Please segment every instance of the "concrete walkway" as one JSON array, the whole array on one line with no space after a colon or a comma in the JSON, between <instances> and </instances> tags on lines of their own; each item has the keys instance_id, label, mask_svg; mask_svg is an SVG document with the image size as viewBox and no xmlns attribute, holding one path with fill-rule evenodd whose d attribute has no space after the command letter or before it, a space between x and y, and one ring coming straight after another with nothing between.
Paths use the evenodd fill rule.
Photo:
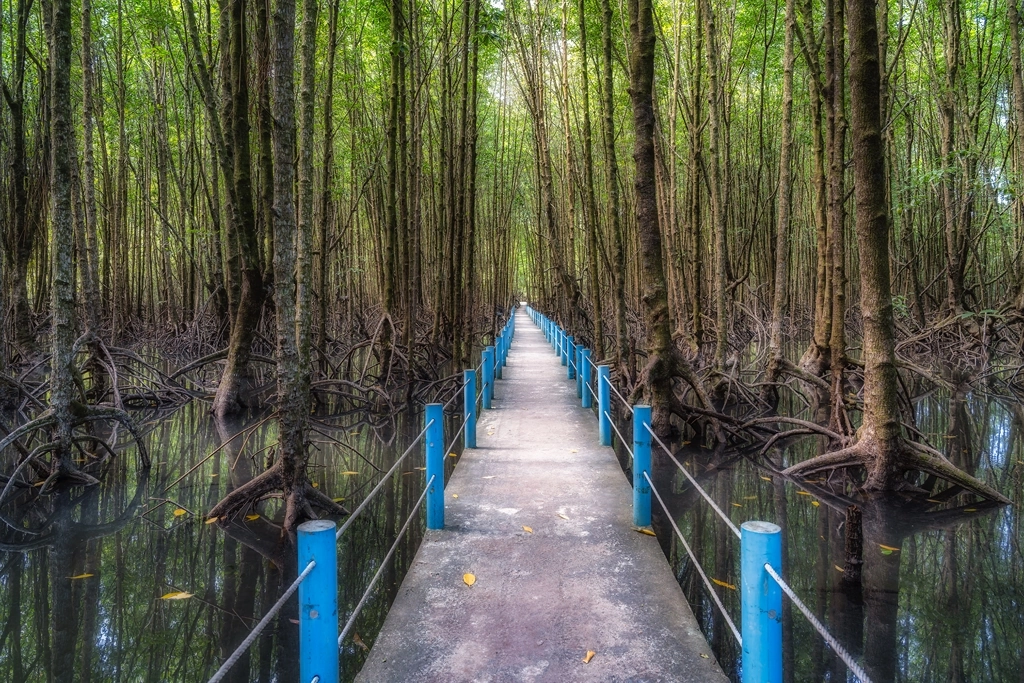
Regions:
<instances>
[{"instance_id":1,"label":"concrete walkway","mask_svg":"<svg viewBox=\"0 0 1024 683\"><path fill-rule=\"evenodd\" d=\"M495 410L484 411L478 423L478 449L465 451L446 489L446 529L428 531L357 682L458 681L675 681L726 682L655 538L638 533L632 528L631 488L610 449L598 445L597 420L579 405L574 386L539 329L522 309L517 313L515 338L502 379L496 382ZM462 579L467 572L477 577L471 588ZM588 664L582 661L589 650L596 653Z\"/></svg>"}]
</instances>

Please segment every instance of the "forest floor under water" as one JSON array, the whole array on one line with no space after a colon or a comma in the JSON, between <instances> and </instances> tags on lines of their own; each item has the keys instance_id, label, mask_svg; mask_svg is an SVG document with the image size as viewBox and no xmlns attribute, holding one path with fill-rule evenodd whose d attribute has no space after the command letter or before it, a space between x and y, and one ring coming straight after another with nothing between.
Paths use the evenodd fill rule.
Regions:
<instances>
[{"instance_id":1,"label":"forest floor under water","mask_svg":"<svg viewBox=\"0 0 1024 683\"><path fill-rule=\"evenodd\" d=\"M154 466L144 473L128 445L112 460L98 486L43 497L30 509L4 504L0 540L0 680L18 682L51 678L55 651L73 651L76 681L206 681L297 574L294 549L274 520L275 500L226 525L206 523L205 513L228 492L261 471L276 439L276 423L262 415L243 423L214 420L205 402L191 401L173 411L135 411ZM914 400L917 429L941 450L957 449L959 463L1012 499L1013 506L965 505L955 496L924 507L895 495L861 500L863 547L860 582L847 581L846 503L822 483L788 481L734 450L710 452L679 443L680 458L733 521L762 520L780 523L784 534L784 575L822 622L881 681L1018 681L1024 666L1024 566L1020 504L1024 503L1024 421L1007 399L977 394L952 396L939 389ZM408 408L386 419L366 413L317 417L310 474L317 487L353 510L422 429L419 408ZM344 619L354 608L418 498L424 483L422 455L418 448L339 543L339 609ZM679 471L655 451L655 484L734 620L738 620L739 545ZM735 681L739 678L739 650L665 518L656 514L653 526L719 662ZM422 538L422 519L404 539L341 653L342 679L351 680L360 668ZM231 679L250 681L292 680L297 673L297 606L294 598L235 667ZM792 681L847 681L846 668L786 600L784 659ZM823 444L815 436L782 446L774 457L793 464L816 454ZM461 420L453 413L445 435L454 434ZM457 463L461 445L446 460L448 471ZM619 462L628 470L628 456L618 448Z\"/></svg>"}]
</instances>

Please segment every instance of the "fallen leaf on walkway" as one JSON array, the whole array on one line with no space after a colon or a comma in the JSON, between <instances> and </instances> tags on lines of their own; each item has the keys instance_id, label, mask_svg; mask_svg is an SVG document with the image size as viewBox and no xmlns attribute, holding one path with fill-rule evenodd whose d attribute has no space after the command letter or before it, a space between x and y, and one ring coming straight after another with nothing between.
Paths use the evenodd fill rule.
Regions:
<instances>
[{"instance_id":1,"label":"fallen leaf on walkway","mask_svg":"<svg viewBox=\"0 0 1024 683\"><path fill-rule=\"evenodd\" d=\"M586 653L585 657L582 659L583 663L589 663L593 658L596 654L596 653L597 652L588 650Z\"/></svg>"},{"instance_id":2,"label":"fallen leaf on walkway","mask_svg":"<svg viewBox=\"0 0 1024 683\"><path fill-rule=\"evenodd\" d=\"M187 599L193 597L193 594L185 592L178 591L164 594L160 599L165 600L178 600Z\"/></svg>"},{"instance_id":3,"label":"fallen leaf on walkway","mask_svg":"<svg viewBox=\"0 0 1024 683\"><path fill-rule=\"evenodd\" d=\"M91 573L84 573L82 574L77 575L69 577L67 577L71 580L76 580L88 578L95 576Z\"/></svg>"},{"instance_id":4,"label":"fallen leaf on walkway","mask_svg":"<svg viewBox=\"0 0 1024 683\"><path fill-rule=\"evenodd\" d=\"M641 527L635 527L634 530L642 534L652 536L656 536L655 532L649 528Z\"/></svg>"},{"instance_id":5,"label":"fallen leaf on walkway","mask_svg":"<svg viewBox=\"0 0 1024 683\"><path fill-rule=\"evenodd\" d=\"M522 529L526 532L531 534L534 532L533 531L532 527L527 526L523 526Z\"/></svg>"},{"instance_id":6,"label":"fallen leaf on walkway","mask_svg":"<svg viewBox=\"0 0 1024 683\"><path fill-rule=\"evenodd\" d=\"M366 645L357 632L353 632L353 636L352 637L353 643L359 647L364 651L369 651L369 647Z\"/></svg>"},{"instance_id":7,"label":"fallen leaf on walkway","mask_svg":"<svg viewBox=\"0 0 1024 683\"><path fill-rule=\"evenodd\" d=\"M715 584L731 590L737 590L737 587L734 585L718 579L713 578L712 581Z\"/></svg>"},{"instance_id":8,"label":"fallen leaf on walkway","mask_svg":"<svg viewBox=\"0 0 1024 683\"><path fill-rule=\"evenodd\" d=\"M180 508L178 508L174 510L173 514L175 517L179 517L187 514L187 510Z\"/></svg>"},{"instance_id":9,"label":"fallen leaf on walkway","mask_svg":"<svg viewBox=\"0 0 1024 683\"><path fill-rule=\"evenodd\" d=\"M452 497L456 499L459 497L458 494L452 494Z\"/></svg>"},{"instance_id":10,"label":"fallen leaf on walkway","mask_svg":"<svg viewBox=\"0 0 1024 683\"><path fill-rule=\"evenodd\" d=\"M569 453L578 453L578 449L570 449Z\"/></svg>"},{"instance_id":11,"label":"fallen leaf on walkway","mask_svg":"<svg viewBox=\"0 0 1024 683\"><path fill-rule=\"evenodd\" d=\"M254 521L259 519L261 515L257 514L249 514L251 515L246 515L245 519L248 521Z\"/></svg>"},{"instance_id":12,"label":"fallen leaf on walkway","mask_svg":"<svg viewBox=\"0 0 1024 683\"><path fill-rule=\"evenodd\" d=\"M705 659L709 659L709 655L702 653L700 653L700 657Z\"/></svg>"},{"instance_id":13,"label":"fallen leaf on walkway","mask_svg":"<svg viewBox=\"0 0 1024 683\"><path fill-rule=\"evenodd\" d=\"M476 578L474 574L470 573L465 573L463 576L464 583L468 586L472 586L476 583Z\"/></svg>"},{"instance_id":14,"label":"fallen leaf on walkway","mask_svg":"<svg viewBox=\"0 0 1024 683\"><path fill-rule=\"evenodd\" d=\"M495 475L488 475L490 476L485 476L481 478L483 479L491 479L495 478Z\"/></svg>"},{"instance_id":15,"label":"fallen leaf on walkway","mask_svg":"<svg viewBox=\"0 0 1024 683\"><path fill-rule=\"evenodd\" d=\"M569 518L565 514L561 513L557 513L557 516L561 518L561 519L568 520Z\"/></svg>"}]
</instances>

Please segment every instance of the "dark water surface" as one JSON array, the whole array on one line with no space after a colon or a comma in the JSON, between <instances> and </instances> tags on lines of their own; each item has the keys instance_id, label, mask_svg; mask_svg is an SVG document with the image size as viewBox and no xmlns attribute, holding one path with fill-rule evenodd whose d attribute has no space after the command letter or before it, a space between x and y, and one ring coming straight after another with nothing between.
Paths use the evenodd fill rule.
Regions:
<instances>
[{"instance_id":1,"label":"dark water surface","mask_svg":"<svg viewBox=\"0 0 1024 683\"><path fill-rule=\"evenodd\" d=\"M192 403L171 414L149 416L144 436L154 465L147 478L140 470L134 446L120 452L98 487L44 498L26 512L15 512L6 504L0 537L0 681L206 681L296 577L296 555L292 543L272 520L280 518L280 504L271 500L229 526L205 523L204 514L227 492L262 470L277 436L273 419L242 425L214 421L203 403ZM357 416L331 419L332 427L313 434L315 449L309 472L317 487L353 510L421 431L421 415L410 412L371 425ZM359 600L424 487L422 445L415 450L339 542L339 609L343 623ZM348 638L340 654L344 681L355 677L375 636L422 537L423 523L418 515L354 627L358 639ZM297 603L294 597L225 680L240 681L294 681L297 675ZM36 534L14 533L13 526L39 530ZM193 595L182 599L162 599L173 592ZM212 452L212 456L188 474L193 465ZM459 427L446 428L447 439ZM457 458L446 458L450 470Z\"/></svg>"},{"instance_id":2,"label":"dark water surface","mask_svg":"<svg viewBox=\"0 0 1024 683\"><path fill-rule=\"evenodd\" d=\"M145 434L154 465L148 477L141 475L134 448L126 448L110 466L101 487L50 497L21 513L4 504L0 549L0 681L206 681L296 575L295 549L272 521L279 506L274 501L228 527L206 523L203 516L226 492L262 470L276 436L272 420L250 429L215 422L198 402L168 415L150 415ZM878 681L1021 681L1024 584L1020 503L1024 501L1024 428L1019 407L993 399L931 395L917 403L918 424L931 443L1014 499L1015 506L991 508L954 499L921 507L890 498L863 502L863 579L859 587L843 583L846 502L821 490L785 482L740 456L681 451L703 485L736 523L756 519L779 522L785 533L784 575L816 614ZM373 425L355 416L333 419L334 427L316 435L311 475L318 487L353 510L421 429L421 416L410 413ZM342 622L355 606L423 488L422 451L419 447L339 543L339 597ZM655 449L655 483L737 624L739 548L735 539L694 490ZM294 598L231 672L234 681L293 681L297 673L296 603ZM417 518L355 627L359 640L347 639L342 651L343 680L354 677L371 645L422 536L422 521ZM738 649L684 551L661 516L654 523L681 583L723 667L738 681ZM786 672L796 681L847 681L847 671L796 610L787 610ZM782 454L793 462L811 456L820 445L808 438ZM176 591L193 595L180 601L161 598ZM14 526L37 529L37 535L12 532ZM213 455L175 484L199 459ZM447 425L448 440L458 425Z\"/></svg>"}]
</instances>

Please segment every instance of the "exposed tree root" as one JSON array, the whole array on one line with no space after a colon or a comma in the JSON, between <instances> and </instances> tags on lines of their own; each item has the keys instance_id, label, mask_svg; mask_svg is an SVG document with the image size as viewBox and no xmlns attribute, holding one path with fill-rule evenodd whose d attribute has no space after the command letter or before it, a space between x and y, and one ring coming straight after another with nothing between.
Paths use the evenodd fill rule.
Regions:
<instances>
[{"instance_id":1,"label":"exposed tree root","mask_svg":"<svg viewBox=\"0 0 1024 683\"><path fill-rule=\"evenodd\" d=\"M924 472L986 499L1006 504L1012 503L1009 499L993 488L956 467L939 452L917 443L901 439L889 466L898 476L911 472ZM880 457L883 446L875 439L866 437L842 449L821 455L790 467L783 471L783 475L792 478L806 478L822 472L862 467L869 471L864 486L865 490L882 490L886 488L877 484L879 477L874 475L879 467L877 461Z\"/></svg>"},{"instance_id":2,"label":"exposed tree root","mask_svg":"<svg viewBox=\"0 0 1024 683\"><path fill-rule=\"evenodd\" d=\"M248 482L230 492L208 513L207 517L227 520L236 515L250 509L262 500L283 493L285 503L284 528L292 532L298 524L301 518L315 519L314 506L327 514L347 515L348 511L325 494L312 486L307 479L297 482L290 481L281 460Z\"/></svg>"}]
</instances>

